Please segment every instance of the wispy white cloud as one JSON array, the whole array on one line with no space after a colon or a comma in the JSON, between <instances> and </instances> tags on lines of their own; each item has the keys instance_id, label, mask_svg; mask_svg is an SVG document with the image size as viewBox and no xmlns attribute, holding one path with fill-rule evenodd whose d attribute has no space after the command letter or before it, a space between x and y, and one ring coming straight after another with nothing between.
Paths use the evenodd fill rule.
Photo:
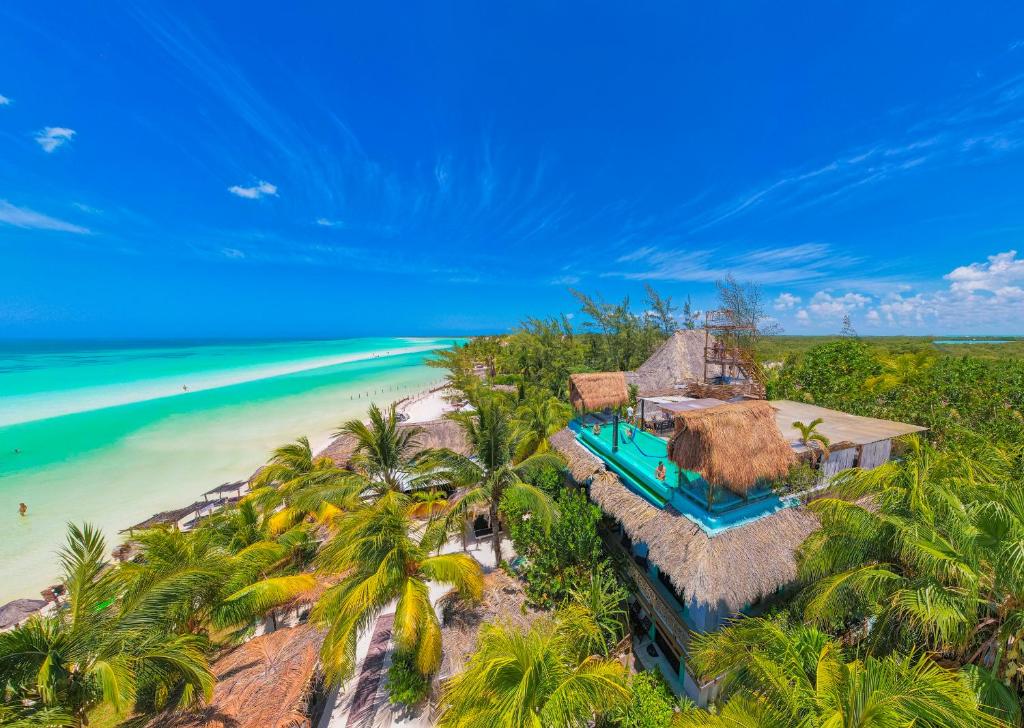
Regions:
<instances>
[{"instance_id":1,"label":"wispy white cloud","mask_svg":"<svg viewBox=\"0 0 1024 728\"><path fill-rule=\"evenodd\" d=\"M549 279L549 284L555 286L569 286L578 284L581 279L579 276L571 274L566 274Z\"/></svg>"},{"instance_id":2,"label":"wispy white cloud","mask_svg":"<svg viewBox=\"0 0 1024 728\"><path fill-rule=\"evenodd\" d=\"M45 127L36 134L35 140L45 152L50 153L71 141L77 132L73 129L62 127Z\"/></svg>"},{"instance_id":3,"label":"wispy white cloud","mask_svg":"<svg viewBox=\"0 0 1024 728\"><path fill-rule=\"evenodd\" d=\"M252 186L245 186L235 185L228 188L229 193L247 199L258 199L267 196L277 196L278 192L277 186L266 181L261 180Z\"/></svg>"},{"instance_id":4,"label":"wispy white cloud","mask_svg":"<svg viewBox=\"0 0 1024 728\"><path fill-rule=\"evenodd\" d=\"M728 246L716 248L695 248L683 246L644 246L619 258L616 262L624 265L618 269L602 273L603 277L618 277L631 280L694 282L713 282L724 278L730 274L741 280L764 284L782 284L809 281L826 277L859 262L859 258L839 253L826 244L814 242L736 252Z\"/></svg>"},{"instance_id":5,"label":"wispy white cloud","mask_svg":"<svg viewBox=\"0 0 1024 728\"><path fill-rule=\"evenodd\" d=\"M6 106L11 104L13 100L0 94L0 106Z\"/></svg>"},{"instance_id":6,"label":"wispy white cloud","mask_svg":"<svg viewBox=\"0 0 1024 728\"><path fill-rule=\"evenodd\" d=\"M89 234L90 229L22 207L18 207L5 200L0 200L0 222L12 226L25 229L47 230L83 234Z\"/></svg>"},{"instance_id":7,"label":"wispy white cloud","mask_svg":"<svg viewBox=\"0 0 1024 728\"><path fill-rule=\"evenodd\" d=\"M337 228L341 228L345 227L344 221L332 219L321 217L316 220L316 224L320 226L326 227Z\"/></svg>"}]
</instances>

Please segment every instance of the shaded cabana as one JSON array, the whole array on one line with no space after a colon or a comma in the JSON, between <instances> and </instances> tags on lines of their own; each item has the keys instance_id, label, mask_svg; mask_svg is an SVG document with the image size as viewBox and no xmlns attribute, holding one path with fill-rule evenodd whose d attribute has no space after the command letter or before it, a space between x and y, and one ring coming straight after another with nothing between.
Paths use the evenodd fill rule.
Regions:
<instances>
[{"instance_id":1,"label":"shaded cabana","mask_svg":"<svg viewBox=\"0 0 1024 728\"><path fill-rule=\"evenodd\" d=\"M158 513L141 522L120 531L118 533L127 533L131 536L136 531L142 531L160 527L167 527L178 528L181 521L194 514L207 504L203 500L181 508Z\"/></svg>"},{"instance_id":2,"label":"shaded cabana","mask_svg":"<svg viewBox=\"0 0 1024 728\"><path fill-rule=\"evenodd\" d=\"M316 682L323 633L307 625L282 629L254 638L216 660L212 666L217 681L210 704L191 710L161 714L147 724L147 728L309 728L312 723L309 707Z\"/></svg>"},{"instance_id":3,"label":"shaded cabana","mask_svg":"<svg viewBox=\"0 0 1024 728\"><path fill-rule=\"evenodd\" d=\"M579 412L596 411L621 407L629 403L629 396L624 372L596 372L570 374L569 393L570 404Z\"/></svg>"},{"instance_id":4,"label":"shaded cabana","mask_svg":"<svg viewBox=\"0 0 1024 728\"><path fill-rule=\"evenodd\" d=\"M775 410L766 401L751 400L680 413L676 418L675 432L669 442L668 455L681 469L698 473L713 487L724 488L741 497L746 497L755 486L785 478L796 459L794 452L782 436L775 422Z\"/></svg>"},{"instance_id":5,"label":"shaded cabana","mask_svg":"<svg viewBox=\"0 0 1024 728\"><path fill-rule=\"evenodd\" d=\"M204 493L204 500L209 501L216 501L229 496L241 497L243 490L248 490L248 481L243 480L234 482L222 484Z\"/></svg>"},{"instance_id":6,"label":"shaded cabana","mask_svg":"<svg viewBox=\"0 0 1024 728\"><path fill-rule=\"evenodd\" d=\"M0 607L0 631L12 629L16 627L38 612L48 604L48 601L37 599L17 599L6 604Z\"/></svg>"}]
</instances>

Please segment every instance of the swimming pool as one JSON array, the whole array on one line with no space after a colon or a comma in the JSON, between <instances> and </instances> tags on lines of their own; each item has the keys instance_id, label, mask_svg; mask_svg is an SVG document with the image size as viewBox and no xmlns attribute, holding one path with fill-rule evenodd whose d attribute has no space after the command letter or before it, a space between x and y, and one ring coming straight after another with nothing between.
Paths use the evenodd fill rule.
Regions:
<instances>
[{"instance_id":1,"label":"swimming pool","mask_svg":"<svg viewBox=\"0 0 1024 728\"><path fill-rule=\"evenodd\" d=\"M691 520L710 536L744 524L796 504L795 499L783 499L768 490L758 492L755 499L746 501L723 488L715 488L712 509L708 509L706 500L709 484L697 473L683 469L680 478L680 468L668 458L668 441L623 422L619 423L618 449L613 451L614 426L610 424L602 426L596 435L590 427L583 427L577 419L569 424L578 440L602 460L634 492L658 508L664 508L669 505ZM659 462L666 467L666 478L662 481L654 476Z\"/></svg>"}]
</instances>

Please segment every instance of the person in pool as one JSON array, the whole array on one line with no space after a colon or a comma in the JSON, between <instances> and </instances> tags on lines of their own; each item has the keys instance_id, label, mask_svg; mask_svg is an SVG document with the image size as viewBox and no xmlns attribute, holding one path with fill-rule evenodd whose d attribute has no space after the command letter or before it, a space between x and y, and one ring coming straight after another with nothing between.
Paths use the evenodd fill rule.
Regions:
<instances>
[{"instance_id":1,"label":"person in pool","mask_svg":"<svg viewBox=\"0 0 1024 728\"><path fill-rule=\"evenodd\" d=\"M595 423L592 428L592 434L596 436L600 436L601 432L601 428L600 423Z\"/></svg>"},{"instance_id":2,"label":"person in pool","mask_svg":"<svg viewBox=\"0 0 1024 728\"><path fill-rule=\"evenodd\" d=\"M664 481L666 477L666 469L663 462L659 460L659 463L655 471L655 475L658 480Z\"/></svg>"}]
</instances>

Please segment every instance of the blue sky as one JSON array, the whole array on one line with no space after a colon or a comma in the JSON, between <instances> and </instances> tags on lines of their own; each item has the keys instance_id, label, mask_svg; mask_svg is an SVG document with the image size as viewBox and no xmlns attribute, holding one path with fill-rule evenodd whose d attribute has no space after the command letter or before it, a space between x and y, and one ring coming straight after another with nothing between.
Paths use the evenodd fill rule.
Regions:
<instances>
[{"instance_id":1,"label":"blue sky","mask_svg":"<svg viewBox=\"0 0 1024 728\"><path fill-rule=\"evenodd\" d=\"M644 282L701 307L713 303L713 281L727 273L761 284L771 311L788 333L835 332L847 312L861 333L1024 333L1024 8L1018 3L392 3L84 3L60 8L12 0L0 9L0 336L317 336L472 333L505 330L522 317L575 309L568 287L641 301Z\"/></svg>"}]
</instances>

